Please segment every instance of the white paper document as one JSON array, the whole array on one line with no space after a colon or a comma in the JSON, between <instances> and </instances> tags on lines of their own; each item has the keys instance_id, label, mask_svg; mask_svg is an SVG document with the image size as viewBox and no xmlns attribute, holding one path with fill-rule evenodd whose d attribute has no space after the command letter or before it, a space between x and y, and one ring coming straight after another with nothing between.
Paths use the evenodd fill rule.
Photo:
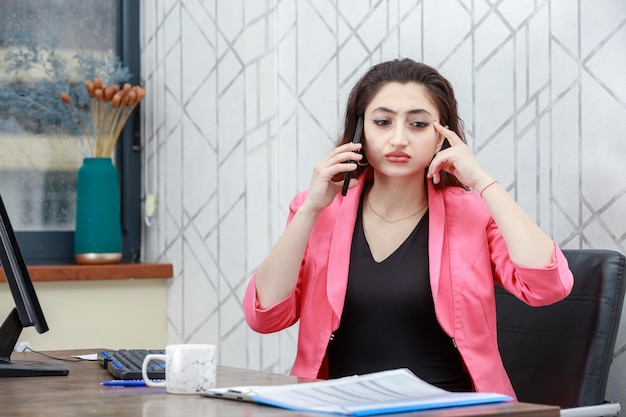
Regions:
<instances>
[{"instance_id":1,"label":"white paper document","mask_svg":"<svg viewBox=\"0 0 626 417\"><path fill-rule=\"evenodd\" d=\"M420 379L407 369L397 369L356 376L323 381L275 386L257 386L218 388L210 390L205 396L255 402L282 408L301 411L360 416L470 405L512 401L512 397L500 394L469 392L457 393L444 390L431 385Z\"/></svg>"}]
</instances>

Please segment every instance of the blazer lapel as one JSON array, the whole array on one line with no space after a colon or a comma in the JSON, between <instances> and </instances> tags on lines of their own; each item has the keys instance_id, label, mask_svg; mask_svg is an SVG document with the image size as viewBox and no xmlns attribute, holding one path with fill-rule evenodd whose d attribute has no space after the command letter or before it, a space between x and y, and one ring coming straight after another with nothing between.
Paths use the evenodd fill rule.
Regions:
<instances>
[{"instance_id":1,"label":"blazer lapel","mask_svg":"<svg viewBox=\"0 0 626 417\"><path fill-rule=\"evenodd\" d=\"M438 296L439 283L441 272L441 264L444 247L444 231L445 207L442 193L437 191L430 180L427 180L428 190L429 214L429 250L430 279L433 298L436 301Z\"/></svg>"},{"instance_id":2,"label":"blazer lapel","mask_svg":"<svg viewBox=\"0 0 626 417\"><path fill-rule=\"evenodd\" d=\"M359 186L350 189L346 196L337 195L335 203L339 205L336 214L328 257L327 282L327 293L328 299L337 319L340 319L343 309L345 298L349 269L349 263L351 251L351 246L360 198L361 193L365 182L365 175L361 175L359 179Z\"/></svg>"},{"instance_id":3,"label":"blazer lapel","mask_svg":"<svg viewBox=\"0 0 626 417\"><path fill-rule=\"evenodd\" d=\"M447 239L449 239L446 228L446 205L444 199L444 192L436 190L430 181L428 181L429 217L429 249L430 281L436 315L440 324L445 332L452 338L455 338L454 315L454 302L452 293L449 251Z\"/></svg>"}]
</instances>

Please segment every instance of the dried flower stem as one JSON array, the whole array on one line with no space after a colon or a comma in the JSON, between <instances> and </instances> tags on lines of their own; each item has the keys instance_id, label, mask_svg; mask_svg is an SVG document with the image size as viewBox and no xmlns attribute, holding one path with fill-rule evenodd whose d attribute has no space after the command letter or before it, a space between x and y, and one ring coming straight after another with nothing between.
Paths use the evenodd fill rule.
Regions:
<instances>
[{"instance_id":1,"label":"dried flower stem","mask_svg":"<svg viewBox=\"0 0 626 417\"><path fill-rule=\"evenodd\" d=\"M89 80L85 82L85 87L89 95L93 126L93 136L89 135L83 123L77 116L79 123L88 142L90 152L93 157L111 157L116 143L127 120L136 106L145 96L145 92L140 86L132 86L127 83L121 89L116 85L108 87L102 83L100 78L96 77L93 81ZM62 92L61 99L72 107L72 111L77 114L68 95Z\"/></svg>"},{"instance_id":2,"label":"dried flower stem","mask_svg":"<svg viewBox=\"0 0 626 417\"><path fill-rule=\"evenodd\" d=\"M71 100L69 96L65 93L61 93L61 97L62 101L63 101L69 105L84 135L89 147L90 153L93 154L93 149L91 141L91 137L84 124L79 114L77 113L75 108L71 104Z\"/></svg>"}]
</instances>

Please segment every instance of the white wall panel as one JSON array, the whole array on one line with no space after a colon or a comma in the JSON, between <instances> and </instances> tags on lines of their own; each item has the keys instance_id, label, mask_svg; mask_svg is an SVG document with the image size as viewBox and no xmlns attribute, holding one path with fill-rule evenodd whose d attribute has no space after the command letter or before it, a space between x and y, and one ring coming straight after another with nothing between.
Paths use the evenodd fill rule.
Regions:
<instances>
[{"instance_id":1,"label":"white wall panel","mask_svg":"<svg viewBox=\"0 0 626 417\"><path fill-rule=\"evenodd\" d=\"M342 123L342 114L350 87L370 65L395 57L409 57L437 67L453 82L470 144L486 167L564 248L609 248L626 252L626 149L622 125L626 117L626 89L623 77L626 60L626 3L622 0L501 0L265 0L142 0L142 80L149 98L142 103L147 192L157 193L158 211L144 230L144 257L149 261L172 261L176 275L168 288L168 341L177 342L201 341L219 343L222 364L281 372L288 372L296 349L297 326L275 335L259 335L250 331L243 320L240 301L250 275L283 230L291 197L309 184L313 164L329 150ZM624 384L626 349L625 322L619 336L607 397L626 403Z\"/></svg>"}]
</instances>

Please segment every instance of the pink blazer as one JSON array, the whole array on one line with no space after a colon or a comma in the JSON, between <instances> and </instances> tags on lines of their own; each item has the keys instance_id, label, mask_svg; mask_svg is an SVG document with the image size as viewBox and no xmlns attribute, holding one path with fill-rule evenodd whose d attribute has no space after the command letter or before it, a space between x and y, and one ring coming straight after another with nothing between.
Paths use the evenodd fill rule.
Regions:
<instances>
[{"instance_id":1,"label":"pink blazer","mask_svg":"<svg viewBox=\"0 0 626 417\"><path fill-rule=\"evenodd\" d=\"M505 243L486 206L477 192L469 192L457 187L438 190L429 184L429 243L430 277L436 315L443 329L456 344L477 391L500 393L516 397L501 360L497 346L494 282L532 306L548 305L566 297L572 289L573 278L562 252L555 244L552 263L541 268L526 268L515 265L510 259ZM327 347L331 335L339 326L346 291L351 243L364 177L362 175L358 187L351 189L345 197L338 195L331 204L320 216L311 234L303 260L297 286L289 296L277 304L265 309L260 309L256 299L255 276L249 282L243 301L244 315L250 327L260 333L271 333L287 328L300 320L297 354L290 374L310 378L325 378L327 374L325 359ZM306 193L301 191L290 204L289 222L304 200Z\"/></svg>"}]
</instances>

